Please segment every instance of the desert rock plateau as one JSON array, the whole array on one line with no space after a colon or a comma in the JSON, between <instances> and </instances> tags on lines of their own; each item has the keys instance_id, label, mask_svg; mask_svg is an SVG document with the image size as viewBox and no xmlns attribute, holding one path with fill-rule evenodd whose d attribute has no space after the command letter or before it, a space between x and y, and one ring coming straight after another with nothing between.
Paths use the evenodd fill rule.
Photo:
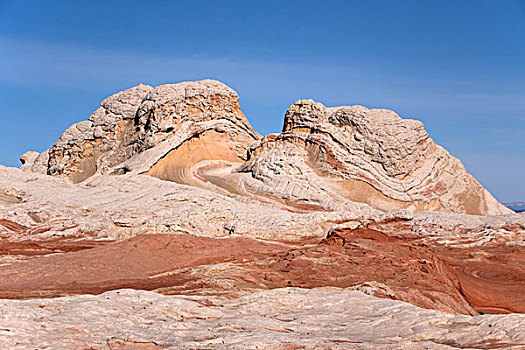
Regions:
<instances>
[{"instance_id":1,"label":"desert rock plateau","mask_svg":"<svg viewBox=\"0 0 525 350\"><path fill-rule=\"evenodd\" d=\"M0 349L509 349L525 349L525 213L516 213L498 202L459 161L431 139L420 121L400 118L394 111L356 106L327 107L311 99L300 99L286 110L282 133L262 136L253 129L240 107L237 93L219 81L205 80L152 87L139 85L106 98L88 119L70 126L47 151L22 154L20 168L0 166Z\"/></svg>"}]
</instances>

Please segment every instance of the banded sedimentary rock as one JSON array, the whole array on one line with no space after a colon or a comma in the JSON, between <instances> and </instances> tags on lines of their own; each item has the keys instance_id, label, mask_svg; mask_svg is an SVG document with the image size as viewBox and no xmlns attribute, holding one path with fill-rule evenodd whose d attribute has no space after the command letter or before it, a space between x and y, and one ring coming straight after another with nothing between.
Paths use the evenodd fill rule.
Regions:
<instances>
[{"instance_id":1,"label":"banded sedimentary rock","mask_svg":"<svg viewBox=\"0 0 525 350\"><path fill-rule=\"evenodd\" d=\"M328 108L311 100L301 100L288 108L282 133L259 137L240 110L238 94L220 82L207 80L151 87L140 85L107 98L88 120L72 125L47 152L23 154L21 169L0 166L0 299L50 298L27 300L0 300L0 343L10 348L154 349L163 348L400 348L523 348L523 316L525 301L522 291L525 287L525 213L515 214L503 207L469 175L459 161L433 142L419 121L403 120L392 111L368 109L360 106ZM512 313L507 315L480 315L484 313Z\"/></svg>"},{"instance_id":2,"label":"banded sedimentary rock","mask_svg":"<svg viewBox=\"0 0 525 350\"><path fill-rule=\"evenodd\" d=\"M51 175L67 177L74 182L80 182L95 174L120 174L130 172L144 172L160 178L179 182L185 180L184 171L193 163L208 159L220 159L242 161L249 145L260 137L252 128L240 109L237 94L225 85L217 81L206 80L202 81L163 85L155 88L144 85L139 85L107 98L88 120L77 123L68 128L51 148L35 159L34 152L23 155L24 167Z\"/></svg>"},{"instance_id":3,"label":"banded sedimentary rock","mask_svg":"<svg viewBox=\"0 0 525 350\"><path fill-rule=\"evenodd\" d=\"M22 156L22 168L68 178L75 182L80 182L95 174L147 174L165 180L217 190L221 188L231 193L274 202L296 210L352 210L356 202L384 211L406 208L417 211L447 211L479 215L507 214L512 212L499 203L466 171L461 162L433 142L419 121L403 119L392 111L353 106L328 108L312 100L299 100L287 110L282 134L269 135L261 140L240 109L238 95L223 83L210 80L152 87L140 85L107 98L88 120L72 125L49 150L39 155L32 152Z\"/></svg>"},{"instance_id":4,"label":"banded sedimentary rock","mask_svg":"<svg viewBox=\"0 0 525 350\"><path fill-rule=\"evenodd\" d=\"M352 201L366 203L375 208L386 211L407 208L417 211L447 211L479 215L494 215L512 213L508 209L496 201L466 170L459 160L433 142L419 121L400 118L394 111L379 109L370 109L360 106L327 107L312 100L299 100L287 110L282 134L265 136L249 153L249 159L241 171L251 173L256 181L249 185L255 191L281 197L301 197L306 201L329 209L343 197Z\"/></svg>"}]
</instances>

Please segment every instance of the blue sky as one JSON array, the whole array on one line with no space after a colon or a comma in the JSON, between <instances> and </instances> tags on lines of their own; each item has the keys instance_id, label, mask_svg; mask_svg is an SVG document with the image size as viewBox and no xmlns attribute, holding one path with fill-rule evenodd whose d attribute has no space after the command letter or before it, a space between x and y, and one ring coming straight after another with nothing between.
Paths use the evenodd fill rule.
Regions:
<instances>
[{"instance_id":1,"label":"blue sky","mask_svg":"<svg viewBox=\"0 0 525 350\"><path fill-rule=\"evenodd\" d=\"M19 166L18 157L27 150L42 151L49 147L70 124L88 118L106 96L140 83L152 85L210 78L224 81L239 93L242 108L256 130L263 134L280 131L286 108L298 98L312 98L330 106L359 104L392 109L404 117L422 120L432 138L462 160L470 172L502 202L525 200L525 151L525 0L505 1L247 1L0 1L0 164Z\"/></svg>"}]
</instances>

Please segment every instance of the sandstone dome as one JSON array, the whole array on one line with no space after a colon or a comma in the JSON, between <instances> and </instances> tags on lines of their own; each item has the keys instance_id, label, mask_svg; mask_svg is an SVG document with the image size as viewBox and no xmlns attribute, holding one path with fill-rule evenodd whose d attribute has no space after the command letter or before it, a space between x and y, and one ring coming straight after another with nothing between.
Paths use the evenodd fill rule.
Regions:
<instances>
[{"instance_id":1,"label":"sandstone dome","mask_svg":"<svg viewBox=\"0 0 525 350\"><path fill-rule=\"evenodd\" d=\"M351 208L358 202L382 211L409 209L413 211L444 211L480 215L508 214L512 212L502 205L468 173L460 161L434 142L419 121L401 118L393 111L356 106L328 107L312 100L298 100L286 112L282 133L261 137L251 126L241 110L237 93L223 83L212 80L153 86L139 85L108 97L88 119L70 126L49 150L37 156L34 152L23 155L23 168L80 182L95 174L144 174L179 183L223 190L298 210L339 210Z\"/></svg>"}]
</instances>

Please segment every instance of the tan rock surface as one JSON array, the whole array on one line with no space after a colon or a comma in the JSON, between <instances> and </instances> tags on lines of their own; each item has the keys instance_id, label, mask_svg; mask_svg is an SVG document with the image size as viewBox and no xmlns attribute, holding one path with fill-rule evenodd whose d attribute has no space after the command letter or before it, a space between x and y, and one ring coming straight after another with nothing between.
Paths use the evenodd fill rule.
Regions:
<instances>
[{"instance_id":1,"label":"tan rock surface","mask_svg":"<svg viewBox=\"0 0 525 350\"><path fill-rule=\"evenodd\" d=\"M361 106L326 107L311 100L298 100L286 113L282 135L270 135L255 143L261 138L252 128L240 109L238 95L224 84L210 80L152 87L140 85L107 98L88 120L72 125L50 149L37 157L33 152L22 156L23 168L69 178L74 182L80 182L95 174L148 174L166 180L202 187L208 182L225 190L264 201L269 200L301 210L345 210L355 202L365 203L379 210L388 211L406 208L418 211L445 211L481 215L510 214L510 210L499 203L466 171L461 162L431 140L420 121L403 119L390 110L367 109ZM197 166L204 161L213 161L206 168Z\"/></svg>"},{"instance_id":2,"label":"tan rock surface","mask_svg":"<svg viewBox=\"0 0 525 350\"><path fill-rule=\"evenodd\" d=\"M0 216L26 228L19 233L37 239L42 237L59 236L75 237L87 232L101 239L124 239L144 233L186 233L194 235L212 237L229 235L233 233L271 239L287 240L322 239L333 223L342 220L371 216L378 212L365 205L353 203L352 210L333 212L297 212L281 205L237 195L216 187L212 190L165 181L149 176L128 174L119 176L94 176L79 184L73 184L68 180L0 166L0 190L8 194L0 198ZM0 227L0 234L11 236L18 233Z\"/></svg>"},{"instance_id":3,"label":"tan rock surface","mask_svg":"<svg viewBox=\"0 0 525 350\"><path fill-rule=\"evenodd\" d=\"M65 176L75 182L80 182L95 174L121 173L146 171L152 166L178 148L186 141L198 138L201 142L200 156L194 155L198 159L232 159L241 161L248 146L260 137L251 127L239 107L237 94L222 83L210 80L163 85L155 88L144 85L139 85L111 96L104 100L101 105L87 120L75 124L68 128L60 138L42 157L48 157L42 172L58 176ZM167 170L158 169L165 164L156 165L152 174L172 173L169 166ZM208 138L204 136L225 134L229 136L207 142ZM209 153L217 143L220 143L224 152ZM31 160L26 161L36 164L41 160L31 155ZM140 154L137 160L133 158Z\"/></svg>"}]
</instances>

